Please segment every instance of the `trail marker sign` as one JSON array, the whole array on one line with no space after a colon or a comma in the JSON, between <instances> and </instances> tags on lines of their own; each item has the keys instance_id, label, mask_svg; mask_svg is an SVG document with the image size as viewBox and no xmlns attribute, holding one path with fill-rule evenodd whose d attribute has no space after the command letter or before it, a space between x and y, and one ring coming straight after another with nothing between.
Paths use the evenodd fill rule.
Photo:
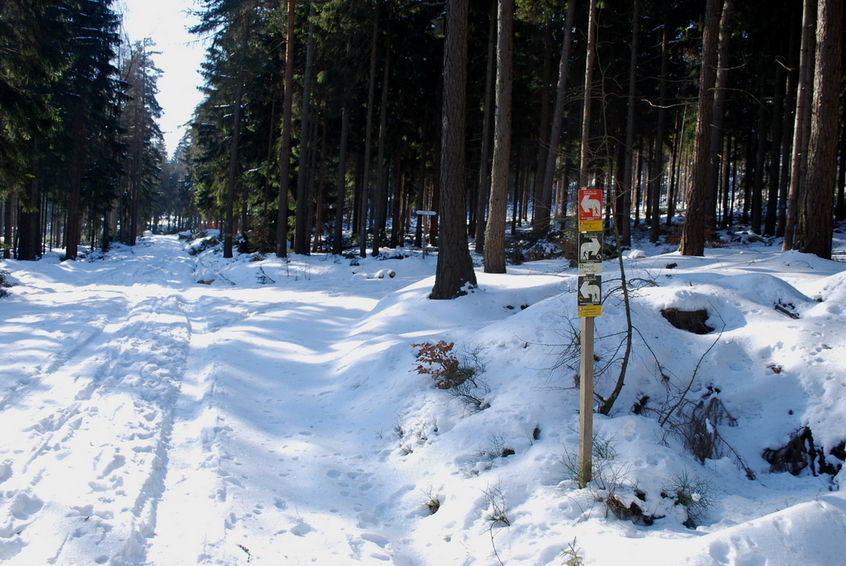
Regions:
<instances>
[{"instance_id":1,"label":"trail marker sign","mask_svg":"<svg viewBox=\"0 0 846 566\"><path fill-rule=\"evenodd\" d=\"M580 189L578 193L578 263L579 267L578 288L578 315L581 320L580 387L580 407L579 486L583 488L591 481L593 433L594 387L594 339L595 317L602 315L601 277L603 238L603 189Z\"/></svg>"},{"instance_id":2,"label":"trail marker sign","mask_svg":"<svg viewBox=\"0 0 846 566\"><path fill-rule=\"evenodd\" d=\"M602 272L603 250L603 245L604 235L600 230L596 232L579 232L578 237L578 266L580 274L597 274Z\"/></svg>"},{"instance_id":3,"label":"trail marker sign","mask_svg":"<svg viewBox=\"0 0 846 566\"><path fill-rule=\"evenodd\" d=\"M602 189L579 189L578 194L578 228L579 232L577 246L579 274L578 287L578 316L583 317L592 317L601 315L601 279L598 275L602 270L604 237L603 226L603 202L604 194Z\"/></svg>"},{"instance_id":4,"label":"trail marker sign","mask_svg":"<svg viewBox=\"0 0 846 566\"><path fill-rule=\"evenodd\" d=\"M578 193L578 212L579 232L592 231L602 231L603 209L603 189L580 189Z\"/></svg>"},{"instance_id":5,"label":"trail marker sign","mask_svg":"<svg viewBox=\"0 0 846 566\"><path fill-rule=\"evenodd\" d=\"M601 285L601 276L597 275L584 275L578 277L578 316L583 317L591 317L600 316L602 308Z\"/></svg>"}]
</instances>

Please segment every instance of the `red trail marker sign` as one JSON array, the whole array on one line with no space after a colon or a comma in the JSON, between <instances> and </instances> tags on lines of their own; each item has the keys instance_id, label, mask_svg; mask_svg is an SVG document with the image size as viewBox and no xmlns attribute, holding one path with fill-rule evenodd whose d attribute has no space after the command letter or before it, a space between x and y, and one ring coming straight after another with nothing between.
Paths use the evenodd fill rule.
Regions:
<instances>
[{"instance_id":1,"label":"red trail marker sign","mask_svg":"<svg viewBox=\"0 0 846 566\"><path fill-rule=\"evenodd\" d=\"M591 232L602 231L603 209L603 189L580 189L578 193L578 210L579 232Z\"/></svg>"}]
</instances>

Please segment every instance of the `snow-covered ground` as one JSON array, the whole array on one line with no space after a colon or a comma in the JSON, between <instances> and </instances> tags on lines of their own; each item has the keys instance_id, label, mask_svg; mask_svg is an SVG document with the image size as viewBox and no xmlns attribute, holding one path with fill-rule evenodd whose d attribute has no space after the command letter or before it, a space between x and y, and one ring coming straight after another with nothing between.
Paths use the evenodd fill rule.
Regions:
<instances>
[{"instance_id":1,"label":"snow-covered ground","mask_svg":"<svg viewBox=\"0 0 846 566\"><path fill-rule=\"evenodd\" d=\"M595 481L579 490L573 472L578 443L576 272L557 259L509 267L507 275L478 274L479 288L453 301L430 301L436 256L408 252L389 259L349 259L322 256L224 260L212 249L194 257L176 237L151 236L96 261L60 262L52 255L37 263L3 261L13 286L0 303L0 563L23 566L248 564L489 565L837 565L846 561L846 474L773 473L761 453L781 447L806 425L828 465L842 463L828 452L846 439L846 264L757 244L739 243L687 258L650 246L624 260L631 285L634 341L624 389L610 416L595 415ZM596 319L597 393L608 396L619 372L625 320L616 261L604 263L604 313ZM420 345L444 340L462 365L478 370L470 403L434 386L432 376L415 371ZM660 314L664 308L706 309L713 332L702 336L674 328ZM715 443L702 464L685 445L685 438Z\"/></svg>"}]
</instances>

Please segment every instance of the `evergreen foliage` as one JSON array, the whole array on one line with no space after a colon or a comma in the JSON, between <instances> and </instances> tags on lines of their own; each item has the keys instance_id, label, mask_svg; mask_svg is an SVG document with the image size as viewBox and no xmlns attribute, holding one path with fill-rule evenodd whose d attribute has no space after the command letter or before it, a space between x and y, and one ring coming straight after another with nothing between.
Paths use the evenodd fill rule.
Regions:
<instances>
[{"instance_id":1,"label":"evergreen foliage","mask_svg":"<svg viewBox=\"0 0 846 566\"><path fill-rule=\"evenodd\" d=\"M461 257L456 282L435 295L451 298L470 279L462 251L472 235L481 254L488 215L495 212L499 232L502 212L489 210L495 69L491 29L495 29L498 0L467 0L465 85L444 91L444 50L459 0L312 0L308 2L201 0L194 32L209 40L202 100L183 143L167 164L157 125L155 50L151 44L121 45L113 0L8 0L0 4L0 195L4 200L3 229L6 254L32 260L49 247L65 246L67 258L74 258L81 243L106 246L113 237L129 243L151 226L181 229L202 225L224 228L229 253L238 233L247 249L286 253L289 239L297 252L344 251L342 243L376 253L381 246L422 246L425 239L448 256ZM578 170L585 172L583 183L605 189L610 221L619 224L623 247L629 244L629 226L648 225L655 244L667 235L659 228L685 218L683 253L701 254L714 230L739 224L761 235L788 236L787 245L826 256L832 226L812 219L846 214L846 168L839 103L842 49L826 39L843 35L825 1L818 12L802 0L784 0L777 10L767 1L617 0L599 3L596 66L587 106L578 73L586 63L588 1L516 0L513 13L513 86L509 164L497 176L507 184L506 209L512 232L529 221L536 231L571 227ZM444 109L460 93L465 125L456 148L441 146ZM461 154L466 159L446 185L443 167ZM822 70L814 75L813 35L820 37ZM289 152L283 129L285 100L291 100ZM290 49L294 73L289 83L284 67ZM415 215L416 209L437 211L437 217ZM711 28L703 64L706 20ZM582 114L591 117L581 134Z\"/></svg>"}]
</instances>

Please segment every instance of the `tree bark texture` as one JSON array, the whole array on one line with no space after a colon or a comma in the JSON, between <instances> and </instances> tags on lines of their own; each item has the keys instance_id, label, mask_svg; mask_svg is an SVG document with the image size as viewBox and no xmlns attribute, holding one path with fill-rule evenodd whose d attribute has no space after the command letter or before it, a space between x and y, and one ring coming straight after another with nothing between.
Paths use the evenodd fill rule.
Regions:
<instances>
[{"instance_id":1,"label":"tree bark texture","mask_svg":"<svg viewBox=\"0 0 846 566\"><path fill-rule=\"evenodd\" d=\"M618 224L622 246L631 246L631 231L629 219L631 215L631 198L633 190L633 164L636 92L637 80L637 65L639 26L639 0L634 0L632 16L632 31L630 55L626 131L624 150L622 183L615 201L615 220Z\"/></svg>"},{"instance_id":2,"label":"tree bark texture","mask_svg":"<svg viewBox=\"0 0 846 566\"><path fill-rule=\"evenodd\" d=\"M349 108L350 100L349 93L347 93L342 111L339 155L336 182L336 200L333 239L333 254L340 255L342 250L344 207L346 188L346 166L349 128Z\"/></svg>"},{"instance_id":3,"label":"tree bark texture","mask_svg":"<svg viewBox=\"0 0 846 566\"><path fill-rule=\"evenodd\" d=\"M765 162L767 139L767 112L764 105L760 105L758 111L758 116L757 139L755 144L756 154L754 166L754 180L751 198L751 213L750 218L751 230L758 235L762 232L763 210L763 197L765 178ZM764 79L762 75L760 81L759 96L762 100L765 96L764 85Z\"/></svg>"},{"instance_id":4,"label":"tree bark texture","mask_svg":"<svg viewBox=\"0 0 846 566\"><path fill-rule=\"evenodd\" d=\"M782 148L783 121L781 117L783 113L784 95L784 67L776 63L775 70L772 122L770 139L772 140L768 179L766 215L763 234L774 235L776 231L778 208L779 182L781 166L780 159Z\"/></svg>"},{"instance_id":5,"label":"tree bark texture","mask_svg":"<svg viewBox=\"0 0 846 566\"><path fill-rule=\"evenodd\" d=\"M67 222L65 228L65 238L66 250L65 259L73 260L77 258L80 239L81 223L80 198L82 179L84 152L84 145L85 129L84 124L85 114L81 100L74 118L73 133L73 151L70 165L69 192L67 210Z\"/></svg>"},{"instance_id":6,"label":"tree bark texture","mask_svg":"<svg viewBox=\"0 0 846 566\"><path fill-rule=\"evenodd\" d=\"M358 224L357 231L360 239L359 246L359 257L366 257L367 231L367 218L370 187L370 169L372 138L373 109L375 97L375 91L379 17L379 1L377 0L374 6L374 10L371 43L370 64L365 132L365 143L358 215Z\"/></svg>"},{"instance_id":7,"label":"tree bark texture","mask_svg":"<svg viewBox=\"0 0 846 566\"><path fill-rule=\"evenodd\" d=\"M557 18L548 20L544 28L543 51L539 109L539 123L537 139L537 159L536 172L533 184L533 196L532 225L534 229L544 226L548 227L551 214L551 195L544 195L541 184L545 176L545 170L547 162L547 156L550 150L550 142L548 137L550 133L550 104L552 73L553 47L553 26Z\"/></svg>"},{"instance_id":8,"label":"tree bark texture","mask_svg":"<svg viewBox=\"0 0 846 566\"><path fill-rule=\"evenodd\" d=\"M555 165L558 154L558 149L563 124L564 108L566 100L570 53L572 42L572 30L576 4L576 0L570 0L565 18L565 24L563 42L558 71L558 79L549 140L549 150L546 156L546 164L540 192L542 202L551 201ZM536 210L537 228L548 228L550 213L547 209L546 222L545 226L541 215ZM564 216L566 211L562 210L559 212ZM566 190L566 182L563 190Z\"/></svg>"},{"instance_id":9,"label":"tree bark texture","mask_svg":"<svg viewBox=\"0 0 846 566\"><path fill-rule=\"evenodd\" d=\"M478 196L476 214L475 239L475 253L484 253L487 207L490 194L491 168L491 137L490 133L491 127L493 102L497 33L497 5L492 2L490 15L486 78L485 95L483 113L482 141L480 151L480 162Z\"/></svg>"},{"instance_id":10,"label":"tree bark texture","mask_svg":"<svg viewBox=\"0 0 846 566\"><path fill-rule=\"evenodd\" d=\"M309 11L308 38L306 48L306 64L304 74L301 107L301 120L296 199L297 206L295 216L294 253L308 255L310 248L310 218L309 211L311 199L311 172L310 164L312 149L311 123L310 119L311 97L314 63L314 25L312 17L314 13L314 6L312 2Z\"/></svg>"},{"instance_id":11,"label":"tree bark texture","mask_svg":"<svg viewBox=\"0 0 846 566\"><path fill-rule=\"evenodd\" d=\"M584 79L584 89L581 134L579 181L579 189L587 188L589 183L591 106L592 101L593 69L596 57L597 25L597 11L596 0L590 0L589 6L588 37Z\"/></svg>"},{"instance_id":12,"label":"tree bark texture","mask_svg":"<svg viewBox=\"0 0 846 566\"><path fill-rule=\"evenodd\" d=\"M241 121L241 108L243 92L243 81L239 78L236 87L236 91L234 105L233 125L228 175L226 202L224 240L224 258L233 258L233 241L235 229L234 222L234 198L238 164L239 145Z\"/></svg>"},{"instance_id":13,"label":"tree bark texture","mask_svg":"<svg viewBox=\"0 0 846 566\"><path fill-rule=\"evenodd\" d=\"M486 273L506 273L505 242L505 233L507 217L507 205L511 147L512 78L513 22L514 4L512 0L498 0L498 25L495 128L489 211L485 240L484 269Z\"/></svg>"},{"instance_id":14,"label":"tree bark texture","mask_svg":"<svg viewBox=\"0 0 846 566\"><path fill-rule=\"evenodd\" d=\"M728 86L728 75L730 63L730 54L729 50L732 30L732 19L734 7L734 0L724 0L719 25L719 35L717 51L717 64L714 91L714 106L710 131L711 140L709 147L707 182L708 192L708 207L706 219L707 225L712 228L716 228L716 218L720 164L720 154L721 142L724 132L723 124L724 120Z\"/></svg>"},{"instance_id":15,"label":"tree bark texture","mask_svg":"<svg viewBox=\"0 0 846 566\"><path fill-rule=\"evenodd\" d=\"M807 162L807 150L809 142L809 126L812 97L813 64L814 56L814 35L817 0L804 0L799 70L791 163L790 181L787 198L784 237L782 248L785 251L792 250L795 244L800 198L804 190Z\"/></svg>"},{"instance_id":16,"label":"tree bark texture","mask_svg":"<svg viewBox=\"0 0 846 566\"><path fill-rule=\"evenodd\" d=\"M659 92L659 103L656 132L655 155L653 160L649 195L652 213L650 225L650 242L657 243L660 237L660 202L662 173L664 169L664 139L667 109L666 105L668 76L669 52L669 43L670 31L669 26L665 24L662 35L661 54L661 70ZM668 189L667 207L669 217L670 197Z\"/></svg>"},{"instance_id":17,"label":"tree bark texture","mask_svg":"<svg viewBox=\"0 0 846 566\"><path fill-rule=\"evenodd\" d=\"M807 173L802 210L799 221L799 251L811 253L827 259L831 258L833 229L834 197L836 186L836 160L838 145L837 135L839 96L842 77L842 64L843 0L818 0L818 6L813 103Z\"/></svg>"},{"instance_id":18,"label":"tree bark texture","mask_svg":"<svg viewBox=\"0 0 846 566\"><path fill-rule=\"evenodd\" d=\"M20 207L18 229L18 237L19 241L17 259L33 261L37 260L41 252L41 192L39 183L40 179L40 159L35 157L32 164L32 178L27 185L28 189L25 201ZM37 140L33 148L37 153ZM12 242L10 237L6 242Z\"/></svg>"},{"instance_id":19,"label":"tree bark texture","mask_svg":"<svg viewBox=\"0 0 846 566\"><path fill-rule=\"evenodd\" d=\"M702 256L704 252L705 238L708 210L708 174L709 166L712 122L714 107L718 42L718 31L720 16L720 0L707 0L703 36L702 59L698 100L698 110L694 144L694 157L691 186L687 196L686 216L680 246L680 254L691 256Z\"/></svg>"},{"instance_id":20,"label":"tree bark texture","mask_svg":"<svg viewBox=\"0 0 846 566\"><path fill-rule=\"evenodd\" d=\"M466 222L465 169L465 128L468 0L449 0L447 8L446 36L444 50L441 167L440 175L439 249L435 283L429 298L436 299L452 299L461 294L467 285L476 287L476 278L468 248Z\"/></svg>"},{"instance_id":21,"label":"tree bark texture","mask_svg":"<svg viewBox=\"0 0 846 566\"><path fill-rule=\"evenodd\" d=\"M376 163L377 169L374 199L374 221L372 255L377 257L386 228L387 216L387 184L385 166L385 145L387 137L387 119L389 92L391 60L391 41L390 24L392 13L392 2L389 0L384 49L385 54L381 92L379 129L377 145L377 158Z\"/></svg>"},{"instance_id":22,"label":"tree bark texture","mask_svg":"<svg viewBox=\"0 0 846 566\"><path fill-rule=\"evenodd\" d=\"M288 0L285 66L285 88L283 100L283 118L279 170L280 181L276 239L276 257L287 257L288 206L290 186L291 135L292 121L294 62L294 32L296 0Z\"/></svg>"}]
</instances>

